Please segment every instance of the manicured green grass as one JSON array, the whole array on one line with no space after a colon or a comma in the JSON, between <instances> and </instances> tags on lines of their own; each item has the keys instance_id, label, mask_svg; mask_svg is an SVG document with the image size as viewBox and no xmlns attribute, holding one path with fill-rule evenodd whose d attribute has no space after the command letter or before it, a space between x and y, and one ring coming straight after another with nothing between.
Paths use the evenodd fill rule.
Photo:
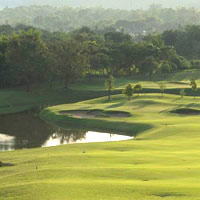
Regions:
<instances>
[{"instance_id":1,"label":"manicured green grass","mask_svg":"<svg viewBox=\"0 0 200 200\"><path fill-rule=\"evenodd\" d=\"M40 199L61 200L102 200L118 199L121 200L187 200L198 200L200 195L200 185L199 181L200 177L200 134L199 115L181 115L170 113L171 110L184 107L196 109L200 109L200 97L195 100L191 97L186 97L182 100L179 96L173 95L166 95L162 98L157 94L144 94L132 99L130 103L123 95L117 95L113 97L111 102L107 102L106 98L100 98L68 105L61 105L49 108L45 111L41 113L41 116L61 126L67 126L71 117L59 115L59 111L70 109L97 109L125 111L129 112L133 115L124 119L117 118L95 119L103 123L96 123L98 129L102 129L105 124L111 124L110 126L113 130L120 128L115 126L121 123L121 131L127 131L137 132L137 137L133 140L120 142L66 145L57 147L39 149L24 150L0 153L0 158L3 162L16 164L13 167L0 167L0 177L1 181L0 190L0 200L24 200L28 199L33 200ZM95 128L89 119L85 119L87 128ZM64 117L60 122L60 116ZM80 118L78 123L82 123Z\"/></svg>"},{"instance_id":2,"label":"manicured green grass","mask_svg":"<svg viewBox=\"0 0 200 200\"><path fill-rule=\"evenodd\" d=\"M49 122L62 127L87 128L85 129L121 132L137 135L134 140L120 142L66 145L57 147L32 149L9 152L0 152L0 161L15 165L0 167L0 200L124 200L199 200L200 194L200 123L200 115L177 115L169 111L181 108L200 109L200 98L186 97L182 99L177 95L165 94L163 99L160 94L152 93L159 91L157 83L145 79L133 78L128 79L118 78L115 83L116 89L115 93L120 93L121 88L128 83L141 82L144 88L143 92L147 92L150 94L142 94L138 97L134 97L130 102L122 95L113 96L112 101L108 102L106 97L87 100L105 95L103 80L85 80L78 84L72 84L73 91L64 89L58 86L52 88L41 88L29 93L14 89L6 90L0 90L0 113L19 112L36 106L53 105L64 103L74 103L72 104L64 104L48 108L41 113L41 117ZM70 109L92 109L101 109L107 111L125 111L131 113L131 117L124 118L74 119L67 115L62 115L58 112ZM192 95L191 89L189 89L188 80L195 77L200 73L192 71L191 73L183 72L165 77L168 88L167 92L178 94L181 88L188 88L187 92ZM155 77L156 82L160 79Z\"/></svg>"},{"instance_id":3,"label":"manicured green grass","mask_svg":"<svg viewBox=\"0 0 200 200\"><path fill-rule=\"evenodd\" d=\"M109 129L116 131L118 130L128 132L126 131L136 130L136 127L138 127L136 133L137 134L144 131L145 129L160 128L167 126L172 126L174 121L175 124L185 124L188 119L192 119L193 123L198 123L199 117L194 115L188 116L184 116L170 113L170 111L180 108L200 108L199 97L195 100L191 97L187 97L181 98L176 95L172 95L166 94L163 99L160 94L140 94L140 96L134 96L130 103L125 96L121 94L113 96L111 101L109 102L106 97L99 98L76 103L72 104L65 104L47 108L41 114L42 118L63 127L72 126L77 127L77 126L89 128L95 128L99 130L104 129L108 126L110 126ZM60 111L71 110L92 110L94 109L99 109L107 111L124 111L128 112L133 116L125 118L116 118L82 119L76 119L69 115L65 114L60 114ZM134 128L131 126L135 126Z\"/></svg>"},{"instance_id":4,"label":"manicured green grass","mask_svg":"<svg viewBox=\"0 0 200 200\"><path fill-rule=\"evenodd\" d=\"M128 83L132 83L134 84L138 83L142 84L143 88L152 89L156 89L158 88L158 84L156 84L160 81L166 81L168 90L169 89L173 89L190 88L189 84L192 79L198 80L200 76L200 70L184 70L186 71L174 72L176 73L162 74L156 74L152 76L152 80L149 80L149 76L141 75L137 75L129 77L127 77L115 78L115 89L119 90L120 89L124 88ZM104 90L104 86L105 78L89 78L77 82L71 85L72 90L87 90L91 91ZM196 82L200 83L199 81Z\"/></svg>"},{"instance_id":5,"label":"manicured green grass","mask_svg":"<svg viewBox=\"0 0 200 200\"><path fill-rule=\"evenodd\" d=\"M93 78L91 79L86 79L76 83L72 84L71 87L74 90L80 90L91 91L101 91L105 90L104 83L106 79L104 78ZM158 83L160 81L155 80L149 81L150 80L144 81L140 81L136 79L133 78L135 77L124 78L115 78L114 86L114 90L119 90L123 89L126 85L130 83L134 85L138 84L138 83L142 85L144 87L142 88L151 89L157 89L159 88ZM190 88L189 84L189 80L185 81L172 81L168 80L170 81L166 81L167 87L169 89L173 89Z\"/></svg>"},{"instance_id":6,"label":"manicured green grass","mask_svg":"<svg viewBox=\"0 0 200 200\"><path fill-rule=\"evenodd\" d=\"M52 88L42 88L34 90L30 93L23 90L17 89L6 89L0 90L0 114L14 113L32 109L32 108L39 107L43 107L64 103L77 102L77 101L89 99L97 97L103 96L107 93L104 91L73 91L70 89L65 89L62 87L56 87Z\"/></svg>"},{"instance_id":7,"label":"manicured green grass","mask_svg":"<svg viewBox=\"0 0 200 200\"><path fill-rule=\"evenodd\" d=\"M49 84L45 84L39 88L34 88L32 92L27 92L22 89L0 89L0 114L12 113L21 111L28 110L35 107L42 106L54 105L66 103L70 103L89 99L104 96L108 93L105 90L104 83L105 79L101 78L93 78L91 79L85 79L80 81L76 83L71 84L70 89L64 89L62 84L56 82L51 89L48 85ZM135 76L127 78L126 77L120 78L115 78L115 88L113 92L115 94L120 94L125 85L129 83L135 84L138 83L142 84L144 93L156 93L160 92L159 88L157 83L161 75L156 75L153 77L153 81L148 81L148 77L142 76ZM187 95L194 95L190 88L188 80L194 77L200 73L194 70L188 73L191 73L191 76L185 75L189 72L180 72L178 73L165 75L164 80L166 80L167 86L166 93L175 94L179 94L181 88L186 88ZM174 79L170 79L171 75L175 77ZM199 90L195 93L199 96ZM141 81L137 79L143 80Z\"/></svg>"}]
</instances>

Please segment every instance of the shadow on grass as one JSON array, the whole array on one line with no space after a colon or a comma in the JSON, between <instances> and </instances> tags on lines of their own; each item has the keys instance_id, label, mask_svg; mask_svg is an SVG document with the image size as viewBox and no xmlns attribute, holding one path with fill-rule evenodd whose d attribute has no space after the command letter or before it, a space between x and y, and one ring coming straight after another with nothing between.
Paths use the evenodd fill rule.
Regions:
<instances>
[{"instance_id":1,"label":"shadow on grass","mask_svg":"<svg viewBox=\"0 0 200 200\"><path fill-rule=\"evenodd\" d=\"M10 167L15 165L11 163L5 163L1 161L0 162L0 167Z\"/></svg>"},{"instance_id":2,"label":"shadow on grass","mask_svg":"<svg viewBox=\"0 0 200 200\"><path fill-rule=\"evenodd\" d=\"M165 198L170 197L181 197L186 196L184 194L180 194L176 193L178 194L174 193L162 193L158 194L154 194L154 196Z\"/></svg>"},{"instance_id":3,"label":"shadow on grass","mask_svg":"<svg viewBox=\"0 0 200 200\"><path fill-rule=\"evenodd\" d=\"M115 108L123 106L125 103L123 101L122 103L118 103L113 105L108 106L105 108Z\"/></svg>"},{"instance_id":4,"label":"shadow on grass","mask_svg":"<svg viewBox=\"0 0 200 200\"><path fill-rule=\"evenodd\" d=\"M173 113L181 115L200 115L200 110L196 109L186 108L178 108L180 109L171 110L171 113Z\"/></svg>"}]
</instances>

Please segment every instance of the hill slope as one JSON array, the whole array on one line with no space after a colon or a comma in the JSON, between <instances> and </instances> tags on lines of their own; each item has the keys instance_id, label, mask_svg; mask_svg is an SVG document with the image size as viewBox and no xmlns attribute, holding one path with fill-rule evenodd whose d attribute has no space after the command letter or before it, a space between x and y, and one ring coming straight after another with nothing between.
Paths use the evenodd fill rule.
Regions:
<instances>
[{"instance_id":1,"label":"hill slope","mask_svg":"<svg viewBox=\"0 0 200 200\"><path fill-rule=\"evenodd\" d=\"M81 7L79 6L90 7L94 7L98 6L107 8L128 9L148 8L151 4L161 4L165 7L179 7L183 6L190 7L194 6L195 7L200 7L200 3L195 0L190 0L188 3L188 0L181 0L183 1L177 0L170 1L168 0L142 0L144 1L136 0L109 0L111 1L103 0L56 0L58 1L52 0L2 0L0 4L0 7L3 8L7 6L10 7L24 6L33 5L47 5L58 6L67 5L75 7Z\"/></svg>"}]
</instances>

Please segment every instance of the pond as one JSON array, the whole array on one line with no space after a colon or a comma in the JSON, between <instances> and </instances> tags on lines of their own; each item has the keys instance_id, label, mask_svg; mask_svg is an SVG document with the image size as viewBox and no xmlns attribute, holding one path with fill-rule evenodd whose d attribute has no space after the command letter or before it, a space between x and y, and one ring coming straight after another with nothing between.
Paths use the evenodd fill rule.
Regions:
<instances>
[{"instance_id":1,"label":"pond","mask_svg":"<svg viewBox=\"0 0 200 200\"><path fill-rule=\"evenodd\" d=\"M92 130L88 130L80 129L76 130L59 128L54 126L52 126L43 121L36 115L30 112L26 112L22 113L5 115L0 115L0 151L9 151L19 149L24 149L40 147L48 147L66 144L80 143L103 142L119 141L132 139L135 137L122 134L118 134L97 132Z\"/></svg>"}]
</instances>

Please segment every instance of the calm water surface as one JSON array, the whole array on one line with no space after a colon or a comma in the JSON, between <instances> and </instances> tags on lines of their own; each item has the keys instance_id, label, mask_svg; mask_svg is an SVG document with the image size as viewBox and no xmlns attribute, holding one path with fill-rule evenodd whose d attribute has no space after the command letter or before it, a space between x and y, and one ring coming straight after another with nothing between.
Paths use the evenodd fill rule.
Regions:
<instances>
[{"instance_id":1,"label":"calm water surface","mask_svg":"<svg viewBox=\"0 0 200 200\"><path fill-rule=\"evenodd\" d=\"M77 130L58 128L50 125L39 119L37 116L27 112L27 113L12 114L0 116L0 151L9 151L17 149L23 149L39 147L47 147L61 145L65 144L82 143L98 142L115 141L119 141L133 139L133 136L131 136L109 133L103 133L97 132L90 130L83 130L81 129Z\"/></svg>"}]
</instances>

